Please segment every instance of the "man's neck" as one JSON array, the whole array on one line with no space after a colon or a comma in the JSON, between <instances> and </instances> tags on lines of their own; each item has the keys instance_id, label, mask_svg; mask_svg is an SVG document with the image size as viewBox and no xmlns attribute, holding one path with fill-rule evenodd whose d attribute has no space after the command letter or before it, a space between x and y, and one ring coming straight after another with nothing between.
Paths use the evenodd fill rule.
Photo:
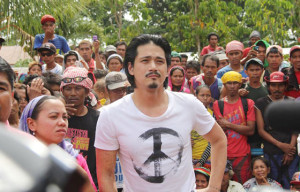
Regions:
<instances>
[{"instance_id":1,"label":"man's neck","mask_svg":"<svg viewBox=\"0 0 300 192\"><path fill-rule=\"evenodd\" d=\"M279 71L279 67L275 68L273 68L269 67L269 69L271 73Z\"/></svg>"},{"instance_id":2,"label":"man's neck","mask_svg":"<svg viewBox=\"0 0 300 192\"><path fill-rule=\"evenodd\" d=\"M209 86L213 84L215 80L215 78L208 78L204 76L204 78L203 79L206 85Z\"/></svg>"},{"instance_id":3,"label":"man's neck","mask_svg":"<svg viewBox=\"0 0 300 192\"><path fill-rule=\"evenodd\" d=\"M230 66L234 71L238 72L242 71L243 68L242 67L240 64L234 64L236 65L230 64Z\"/></svg>"},{"instance_id":4,"label":"man's neck","mask_svg":"<svg viewBox=\"0 0 300 192\"><path fill-rule=\"evenodd\" d=\"M239 95L237 94L233 96L229 95L226 96L225 99L228 103L236 103L238 101L239 97Z\"/></svg>"},{"instance_id":5,"label":"man's neck","mask_svg":"<svg viewBox=\"0 0 300 192\"><path fill-rule=\"evenodd\" d=\"M211 48L216 49L217 47L217 45L210 45Z\"/></svg>"},{"instance_id":6,"label":"man's neck","mask_svg":"<svg viewBox=\"0 0 300 192\"><path fill-rule=\"evenodd\" d=\"M82 105L79 106L75 108L78 110L75 112L74 116L83 116L87 114L88 112L88 110L86 106Z\"/></svg>"},{"instance_id":7,"label":"man's neck","mask_svg":"<svg viewBox=\"0 0 300 192\"><path fill-rule=\"evenodd\" d=\"M250 87L255 88L260 88L261 86L261 85L260 81L250 81L249 83Z\"/></svg>"},{"instance_id":8,"label":"man's neck","mask_svg":"<svg viewBox=\"0 0 300 192\"><path fill-rule=\"evenodd\" d=\"M271 95L268 95L271 100L274 101L279 101L284 99L284 94L281 98L277 99Z\"/></svg>"},{"instance_id":9,"label":"man's neck","mask_svg":"<svg viewBox=\"0 0 300 192\"><path fill-rule=\"evenodd\" d=\"M49 70L50 70L56 67L56 64L53 60L53 62L46 64L46 69Z\"/></svg>"},{"instance_id":10,"label":"man's neck","mask_svg":"<svg viewBox=\"0 0 300 192\"><path fill-rule=\"evenodd\" d=\"M153 117L157 117L162 115L167 109L168 107L169 99L167 94L163 87L159 88L155 89L157 90L140 90L139 88L135 88L134 92L132 96L133 101L137 108L146 115Z\"/></svg>"}]
</instances>

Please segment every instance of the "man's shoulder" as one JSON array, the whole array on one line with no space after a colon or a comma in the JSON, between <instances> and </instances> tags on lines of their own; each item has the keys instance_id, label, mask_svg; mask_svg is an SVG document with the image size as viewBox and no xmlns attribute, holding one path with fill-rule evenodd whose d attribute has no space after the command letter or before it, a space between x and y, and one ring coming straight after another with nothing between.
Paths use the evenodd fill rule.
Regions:
<instances>
[{"instance_id":1,"label":"man's shoulder","mask_svg":"<svg viewBox=\"0 0 300 192\"><path fill-rule=\"evenodd\" d=\"M57 38L57 39L66 41L65 37L55 34L55 38Z\"/></svg>"},{"instance_id":2,"label":"man's shoulder","mask_svg":"<svg viewBox=\"0 0 300 192\"><path fill-rule=\"evenodd\" d=\"M100 113L100 111L94 109L89 107L87 107L88 109L88 114L94 117L98 117Z\"/></svg>"}]
</instances>

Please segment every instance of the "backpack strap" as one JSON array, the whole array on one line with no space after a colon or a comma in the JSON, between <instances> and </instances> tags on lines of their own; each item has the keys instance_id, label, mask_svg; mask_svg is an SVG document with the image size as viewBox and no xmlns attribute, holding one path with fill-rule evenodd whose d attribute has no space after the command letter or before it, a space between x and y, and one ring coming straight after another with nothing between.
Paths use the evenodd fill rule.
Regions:
<instances>
[{"instance_id":1,"label":"backpack strap","mask_svg":"<svg viewBox=\"0 0 300 192\"><path fill-rule=\"evenodd\" d=\"M248 102L246 98L245 97L241 97L242 104L245 115L245 118L247 122L247 118L248 106Z\"/></svg>"},{"instance_id":2,"label":"backpack strap","mask_svg":"<svg viewBox=\"0 0 300 192\"><path fill-rule=\"evenodd\" d=\"M218 102L219 110L222 116L223 116L224 106L224 101L220 99L219 101L218 99Z\"/></svg>"}]
</instances>

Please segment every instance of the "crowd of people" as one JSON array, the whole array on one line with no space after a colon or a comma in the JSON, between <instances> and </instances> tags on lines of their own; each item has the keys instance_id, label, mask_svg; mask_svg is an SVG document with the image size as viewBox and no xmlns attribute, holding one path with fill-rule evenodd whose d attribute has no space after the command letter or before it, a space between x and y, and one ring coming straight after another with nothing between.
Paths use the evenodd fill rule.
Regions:
<instances>
[{"instance_id":1,"label":"crowd of people","mask_svg":"<svg viewBox=\"0 0 300 192\"><path fill-rule=\"evenodd\" d=\"M209 191L236 192L257 190L264 185L278 189L300 190L299 156L296 148L298 134L278 131L272 128L264 117L265 111L270 103L285 100L300 100L300 46L294 46L290 49L288 62L284 60L283 49L278 45L271 45L260 37L260 32L254 31L250 34L249 41L250 46L246 48L240 41L234 40L227 43L225 48L218 45L219 36L214 32L207 35L209 45L203 48L199 60L188 60L188 56L174 51L163 37L152 35L141 35L133 39L128 46L125 42L118 42L114 45L107 45L104 52L100 50L100 43L97 39L81 41L72 51L65 38L54 33L56 19L50 15L45 15L40 19L44 34L36 34L34 46L41 60L29 63L27 74L15 74L7 62L0 57L0 119L10 129L18 129L31 135L46 145L55 144L59 145L76 160L86 178L85 191L111 191L111 189L122 191L192 191L205 188ZM6 40L0 38L0 46Z\"/></svg>"}]
</instances>

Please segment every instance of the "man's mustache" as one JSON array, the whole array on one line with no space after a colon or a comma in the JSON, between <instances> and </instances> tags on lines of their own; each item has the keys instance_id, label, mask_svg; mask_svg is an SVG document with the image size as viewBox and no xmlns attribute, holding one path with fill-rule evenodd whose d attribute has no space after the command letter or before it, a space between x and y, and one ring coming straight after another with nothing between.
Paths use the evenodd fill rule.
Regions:
<instances>
[{"instance_id":1,"label":"man's mustache","mask_svg":"<svg viewBox=\"0 0 300 192\"><path fill-rule=\"evenodd\" d=\"M161 74L160 73L156 71L151 71L153 72L148 72L145 76L147 77L151 75L158 75L156 76L161 77Z\"/></svg>"}]
</instances>

